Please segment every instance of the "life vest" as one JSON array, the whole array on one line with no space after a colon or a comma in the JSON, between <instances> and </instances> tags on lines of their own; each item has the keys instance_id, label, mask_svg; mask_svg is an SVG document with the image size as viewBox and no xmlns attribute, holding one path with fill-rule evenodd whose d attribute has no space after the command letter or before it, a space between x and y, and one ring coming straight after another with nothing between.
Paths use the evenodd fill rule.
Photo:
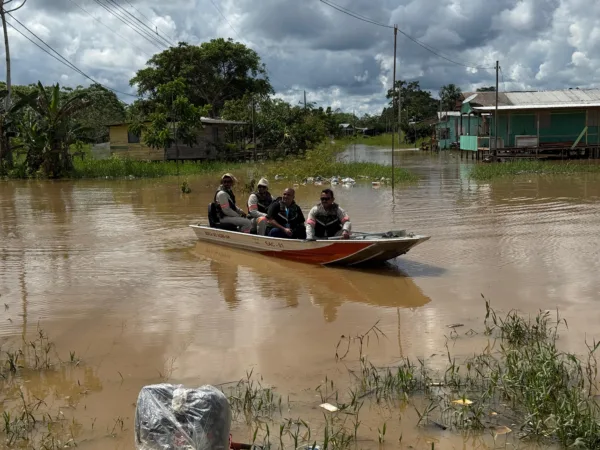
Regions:
<instances>
[{"instance_id":1,"label":"life vest","mask_svg":"<svg viewBox=\"0 0 600 450\"><path fill-rule=\"evenodd\" d=\"M217 197L218 193L222 191L227 193L229 197L229 206L233 211L237 211L237 209L235 201L236 201L235 196L231 190L226 190L223 186L219 186L219 187L215 193L214 197L213 202L216 206L216 208L220 218L222 218L225 216L222 210L221 206L217 200Z\"/></svg>"},{"instance_id":2,"label":"life vest","mask_svg":"<svg viewBox=\"0 0 600 450\"><path fill-rule=\"evenodd\" d=\"M273 201L279 203L279 209L276 214L274 218L280 225L284 226L288 223L292 230L302 223L298 223L300 218L298 205L296 203L292 203L288 208L288 213L286 217L286 207L282 200L282 197L278 197Z\"/></svg>"},{"instance_id":3,"label":"life vest","mask_svg":"<svg viewBox=\"0 0 600 450\"><path fill-rule=\"evenodd\" d=\"M314 227L315 231L315 236L320 238L325 237L333 237L342 229L343 225L338 216L338 205L334 202L330 210L326 210L321 204L317 205L317 210L314 216L316 223Z\"/></svg>"},{"instance_id":4,"label":"life vest","mask_svg":"<svg viewBox=\"0 0 600 450\"><path fill-rule=\"evenodd\" d=\"M266 214L268 211L269 206L273 203L273 199L270 192L267 191L264 195L259 194L259 192L253 192L252 194L256 195L258 202L257 207L258 205L258 212Z\"/></svg>"}]
</instances>

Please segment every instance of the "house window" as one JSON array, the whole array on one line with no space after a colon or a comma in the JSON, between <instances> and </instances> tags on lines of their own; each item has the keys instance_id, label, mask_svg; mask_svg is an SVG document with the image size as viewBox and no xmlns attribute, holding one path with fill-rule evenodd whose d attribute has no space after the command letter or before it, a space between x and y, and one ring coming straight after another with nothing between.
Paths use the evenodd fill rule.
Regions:
<instances>
[{"instance_id":1,"label":"house window","mask_svg":"<svg viewBox=\"0 0 600 450\"><path fill-rule=\"evenodd\" d=\"M213 126L212 129L212 134L213 142L218 142L219 140L219 131L218 126Z\"/></svg>"},{"instance_id":2,"label":"house window","mask_svg":"<svg viewBox=\"0 0 600 450\"><path fill-rule=\"evenodd\" d=\"M551 113L548 111L540 111L539 114L539 128L542 129L547 129L551 127Z\"/></svg>"},{"instance_id":3,"label":"house window","mask_svg":"<svg viewBox=\"0 0 600 450\"><path fill-rule=\"evenodd\" d=\"M140 136L139 136L135 134L130 131L128 131L128 143L132 144L136 144L140 143Z\"/></svg>"}]
</instances>

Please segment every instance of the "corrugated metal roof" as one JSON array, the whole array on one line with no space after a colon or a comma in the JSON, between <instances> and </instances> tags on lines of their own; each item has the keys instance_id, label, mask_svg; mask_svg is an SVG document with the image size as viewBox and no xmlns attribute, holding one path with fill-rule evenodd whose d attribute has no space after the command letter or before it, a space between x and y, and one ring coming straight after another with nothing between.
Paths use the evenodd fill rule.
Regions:
<instances>
[{"instance_id":1,"label":"corrugated metal roof","mask_svg":"<svg viewBox=\"0 0 600 450\"><path fill-rule=\"evenodd\" d=\"M526 109L571 108L592 107L596 107L600 106L600 89L570 89L566 90L540 91L503 92L498 94L498 109L503 110ZM468 98L462 103L471 103L474 110L487 111L495 109L495 92L482 92Z\"/></svg>"}]
</instances>

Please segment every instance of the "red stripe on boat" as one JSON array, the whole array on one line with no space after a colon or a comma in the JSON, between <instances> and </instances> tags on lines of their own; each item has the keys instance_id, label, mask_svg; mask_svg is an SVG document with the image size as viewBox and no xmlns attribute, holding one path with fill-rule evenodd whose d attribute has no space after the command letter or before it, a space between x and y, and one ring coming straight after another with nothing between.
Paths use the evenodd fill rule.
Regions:
<instances>
[{"instance_id":1,"label":"red stripe on boat","mask_svg":"<svg viewBox=\"0 0 600 450\"><path fill-rule=\"evenodd\" d=\"M315 249L299 250L265 251L259 253L269 256L315 264L324 264L350 256L372 245L372 243L348 243L341 245L332 244L327 246Z\"/></svg>"}]
</instances>

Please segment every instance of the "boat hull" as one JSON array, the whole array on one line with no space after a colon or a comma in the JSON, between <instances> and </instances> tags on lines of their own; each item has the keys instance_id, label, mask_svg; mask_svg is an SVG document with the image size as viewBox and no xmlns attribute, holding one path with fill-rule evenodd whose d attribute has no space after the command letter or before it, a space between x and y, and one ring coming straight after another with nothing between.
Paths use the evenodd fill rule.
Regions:
<instances>
[{"instance_id":1,"label":"boat hull","mask_svg":"<svg viewBox=\"0 0 600 450\"><path fill-rule=\"evenodd\" d=\"M275 238L225 230L198 225L191 225L199 240L258 253L269 256L311 264L328 265L343 265L350 266L381 263L397 257L406 253L415 246L429 239L429 236L407 236L387 238L383 237L372 238L360 237L345 240L337 239L309 241L303 240Z\"/></svg>"}]
</instances>

